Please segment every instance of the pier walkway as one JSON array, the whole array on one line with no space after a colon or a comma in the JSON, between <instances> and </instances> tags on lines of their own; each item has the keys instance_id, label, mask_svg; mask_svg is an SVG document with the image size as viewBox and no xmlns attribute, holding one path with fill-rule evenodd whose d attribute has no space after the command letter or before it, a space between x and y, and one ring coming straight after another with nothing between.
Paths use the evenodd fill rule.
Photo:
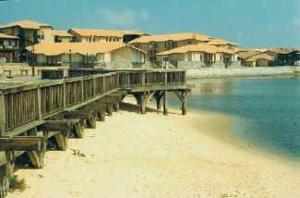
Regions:
<instances>
[{"instance_id":1,"label":"pier walkway","mask_svg":"<svg viewBox=\"0 0 300 198\"><path fill-rule=\"evenodd\" d=\"M165 115L168 115L168 108L167 101L168 92L175 92L182 104L182 115L186 114L186 102L187 94L189 90L186 83L185 71L175 70L139 70L106 72L94 70L85 70L71 70L68 78L52 80L40 80L35 82L13 85L0 84L0 197L5 197L9 187L10 177L13 171L16 160L24 153L27 160L34 168L40 168L44 167L43 160L47 149L67 150L68 137L79 138L84 138L84 128L96 128L96 120L104 121L106 115L112 115L113 111L118 111L120 103L126 95L131 94L136 98L141 114L146 113L146 108L148 101L153 97L156 101L158 110L162 108Z\"/></svg>"}]
</instances>

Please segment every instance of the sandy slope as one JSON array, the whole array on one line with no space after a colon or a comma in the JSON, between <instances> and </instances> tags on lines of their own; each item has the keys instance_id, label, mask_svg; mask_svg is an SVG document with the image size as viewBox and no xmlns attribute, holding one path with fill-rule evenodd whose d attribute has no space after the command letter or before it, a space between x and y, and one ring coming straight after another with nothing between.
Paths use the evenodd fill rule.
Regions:
<instances>
[{"instance_id":1,"label":"sandy slope","mask_svg":"<svg viewBox=\"0 0 300 198\"><path fill-rule=\"evenodd\" d=\"M120 197L290 197L300 197L300 169L295 166L251 150L242 143L231 141L226 134L230 126L230 120L223 116L209 113L190 113L186 116L182 116L177 113L166 116L156 112L150 112L145 115L140 115L134 112L122 111L119 113L115 113L113 117L108 117L106 123L97 123L97 130L86 130L86 138L81 140L77 139L70 140L69 145L70 149L66 152L48 152L46 156L46 167L41 170L18 170L17 174L25 178L28 187L24 193L15 192L8 197ZM85 157L73 155L74 149L83 153ZM215 138L218 133L221 138ZM226 141L221 141L223 137Z\"/></svg>"}]
</instances>

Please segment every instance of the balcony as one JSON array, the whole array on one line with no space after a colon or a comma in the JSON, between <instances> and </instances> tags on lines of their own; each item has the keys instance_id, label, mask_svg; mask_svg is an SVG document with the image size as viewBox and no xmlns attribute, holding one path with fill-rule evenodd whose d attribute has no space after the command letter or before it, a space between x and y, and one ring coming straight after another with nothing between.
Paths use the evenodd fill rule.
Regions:
<instances>
[{"instance_id":1,"label":"balcony","mask_svg":"<svg viewBox=\"0 0 300 198\"><path fill-rule=\"evenodd\" d=\"M11 50L12 51L19 50L18 46L4 45L0 45L0 50L3 50L1 51L6 50Z\"/></svg>"}]
</instances>

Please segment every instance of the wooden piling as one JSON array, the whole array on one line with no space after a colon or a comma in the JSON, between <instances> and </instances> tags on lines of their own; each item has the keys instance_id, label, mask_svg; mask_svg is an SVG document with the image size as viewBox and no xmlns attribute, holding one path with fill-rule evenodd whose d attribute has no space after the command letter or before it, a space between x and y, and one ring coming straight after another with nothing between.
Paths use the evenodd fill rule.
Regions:
<instances>
[{"instance_id":1,"label":"wooden piling","mask_svg":"<svg viewBox=\"0 0 300 198\"><path fill-rule=\"evenodd\" d=\"M168 95L167 91L164 91L163 96L163 111L164 115L168 115L168 101L167 97Z\"/></svg>"}]
</instances>

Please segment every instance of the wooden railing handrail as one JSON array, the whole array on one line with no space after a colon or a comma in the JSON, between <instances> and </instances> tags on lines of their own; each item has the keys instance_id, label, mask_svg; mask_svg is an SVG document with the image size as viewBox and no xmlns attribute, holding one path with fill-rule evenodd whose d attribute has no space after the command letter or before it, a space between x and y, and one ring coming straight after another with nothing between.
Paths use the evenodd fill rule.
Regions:
<instances>
[{"instance_id":1,"label":"wooden railing handrail","mask_svg":"<svg viewBox=\"0 0 300 198\"><path fill-rule=\"evenodd\" d=\"M164 89L174 85L185 85L185 71L150 71L144 70L142 71L122 71L100 74L96 74L88 76L84 76L68 78L57 80L43 80L23 85L8 87L0 90L0 137L4 135L9 131L33 121L41 120L55 113L63 111L69 108L78 106L80 104L84 104L89 101L100 97L115 90L122 89L128 89L148 87L155 87L160 86Z\"/></svg>"}]
</instances>

